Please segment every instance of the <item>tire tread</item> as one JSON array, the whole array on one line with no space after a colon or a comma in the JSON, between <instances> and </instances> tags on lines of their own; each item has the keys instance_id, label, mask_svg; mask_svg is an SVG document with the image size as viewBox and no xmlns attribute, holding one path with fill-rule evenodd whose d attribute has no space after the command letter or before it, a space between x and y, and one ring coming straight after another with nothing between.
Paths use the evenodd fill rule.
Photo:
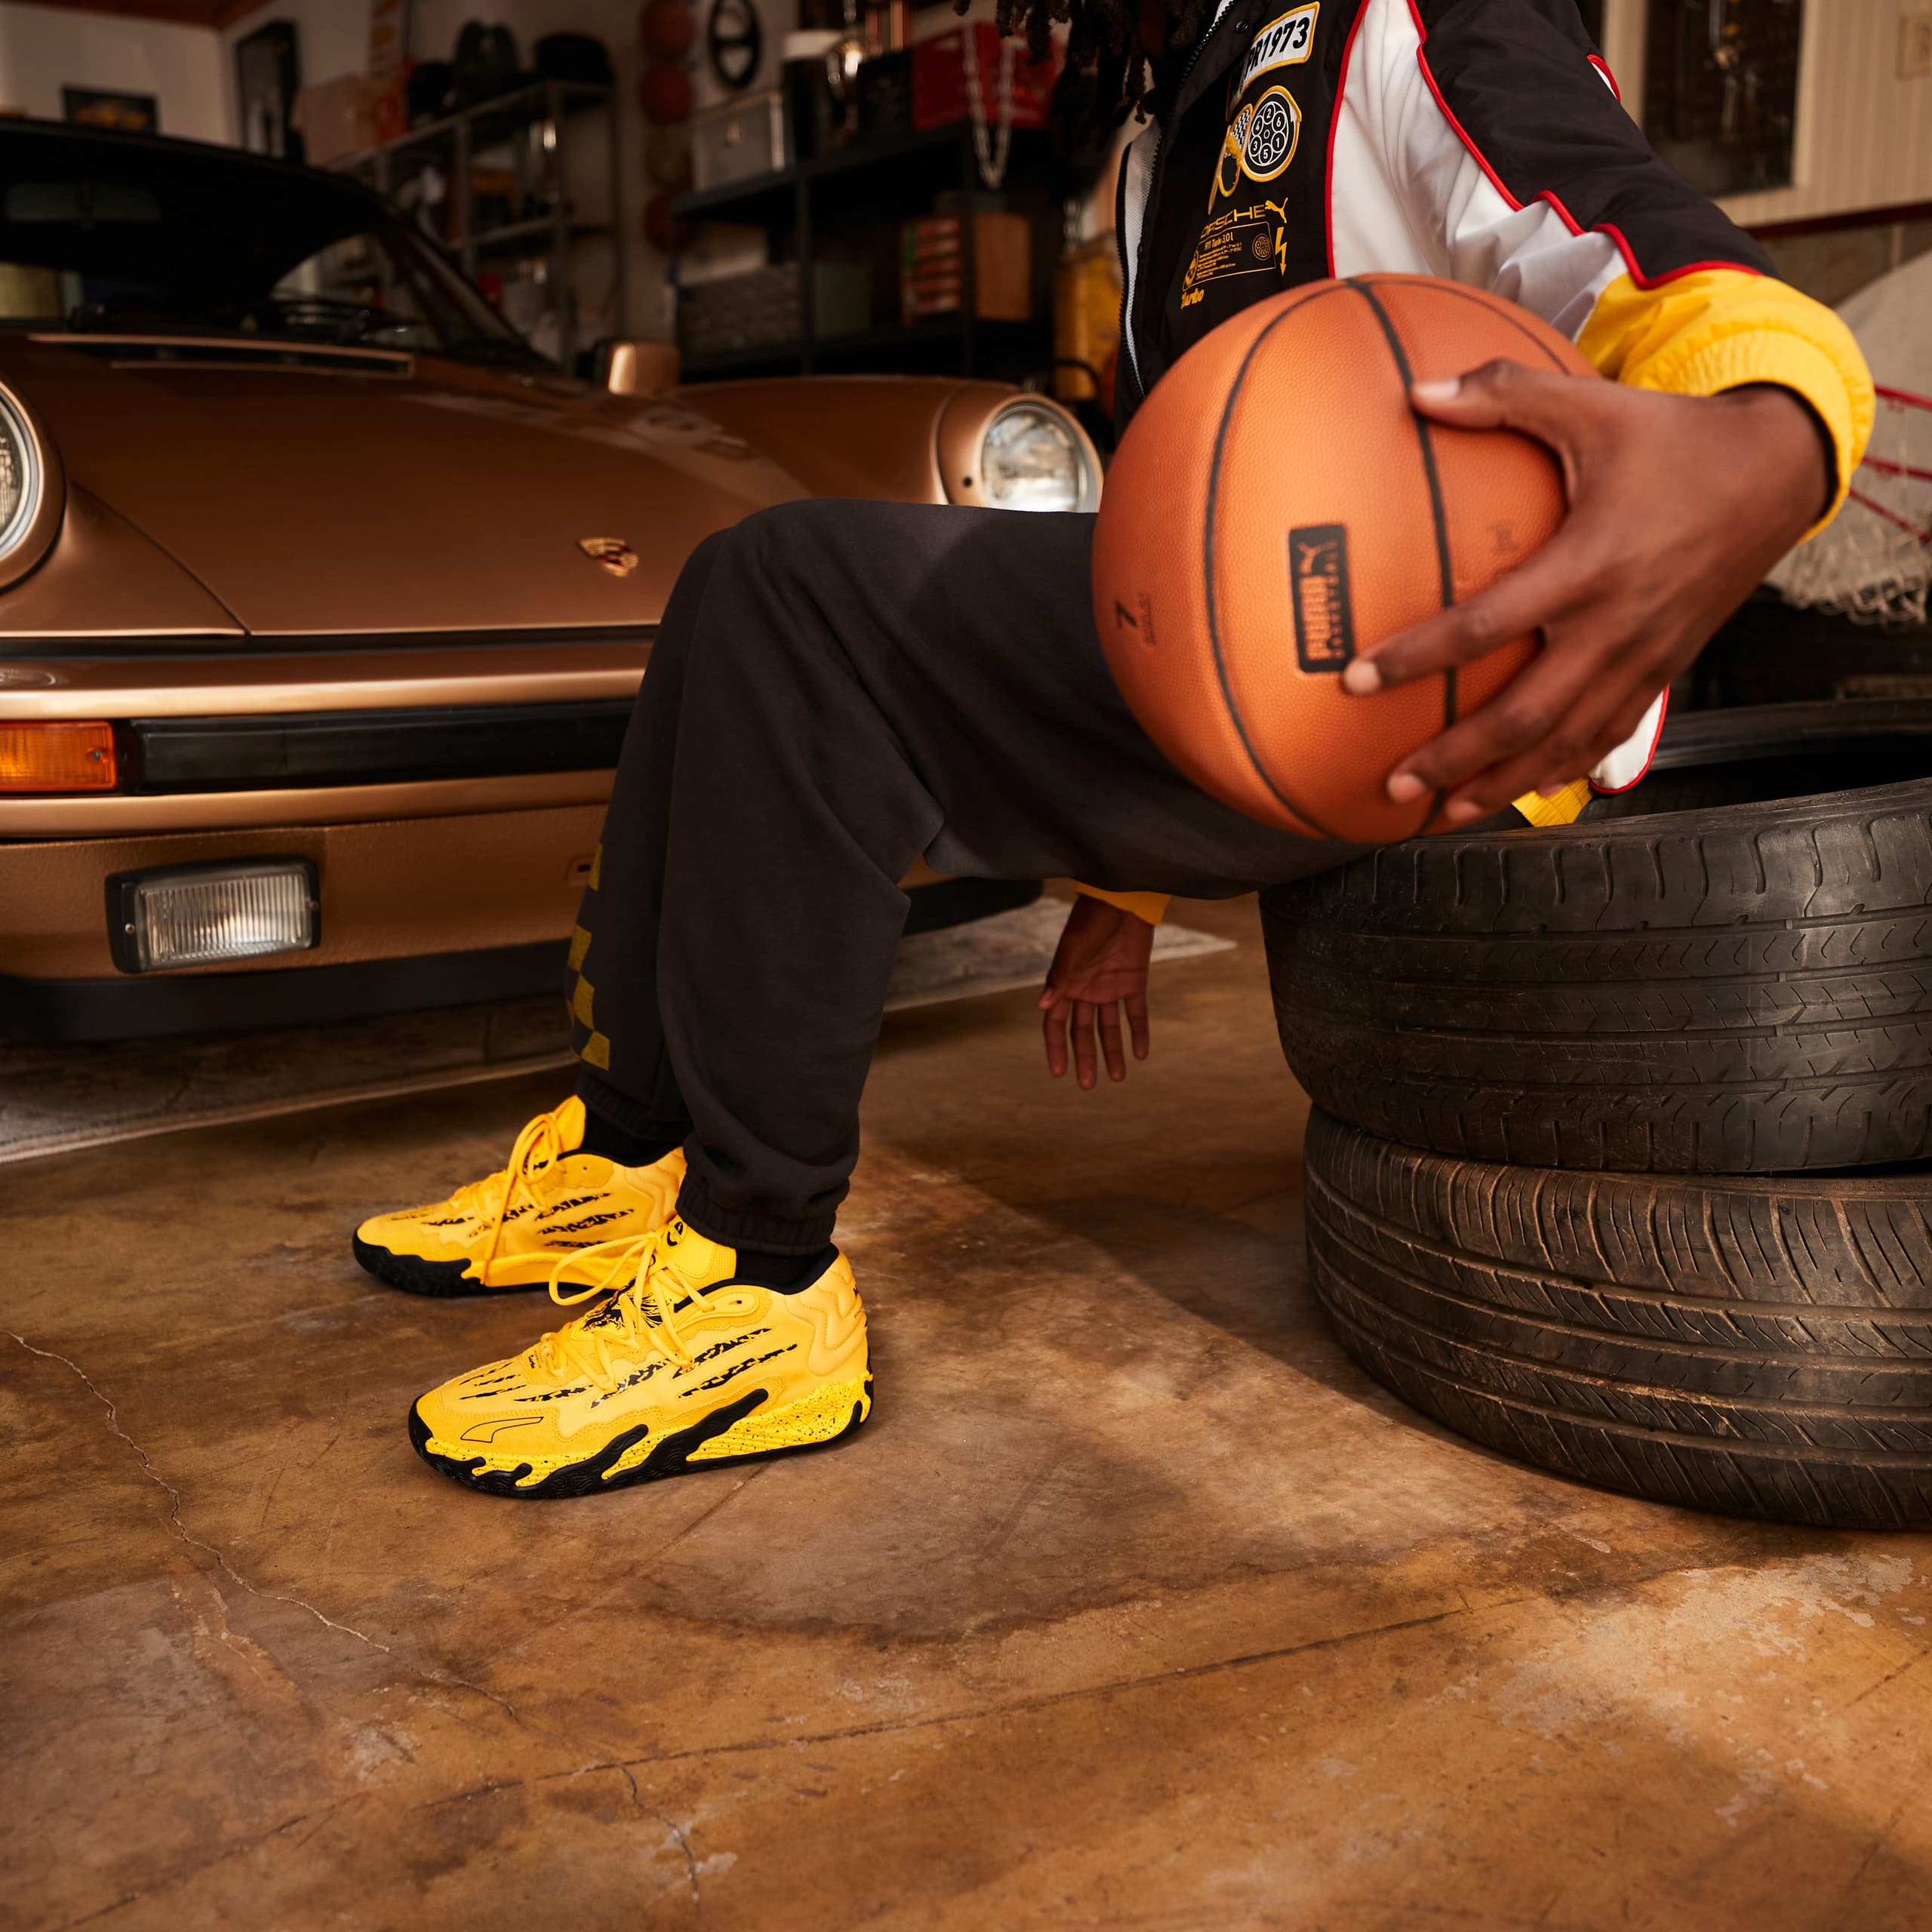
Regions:
<instances>
[{"instance_id":1,"label":"tire tread","mask_svg":"<svg viewBox=\"0 0 1932 1932\"><path fill-rule=\"evenodd\" d=\"M1830 1527L1932 1527L1932 1173L1758 1179L1611 1174L1502 1167L1398 1146L1318 1112L1307 1135L1307 1216L1312 1282L1345 1348L1379 1382L1452 1430L1561 1475L1674 1504Z\"/></svg>"}]
</instances>

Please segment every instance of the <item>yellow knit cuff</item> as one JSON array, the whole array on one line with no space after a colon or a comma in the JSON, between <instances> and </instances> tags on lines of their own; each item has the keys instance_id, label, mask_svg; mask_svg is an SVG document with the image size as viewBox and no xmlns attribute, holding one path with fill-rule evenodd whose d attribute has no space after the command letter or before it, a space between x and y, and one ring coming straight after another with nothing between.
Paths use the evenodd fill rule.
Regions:
<instances>
[{"instance_id":1,"label":"yellow knit cuff","mask_svg":"<svg viewBox=\"0 0 1932 1932\"><path fill-rule=\"evenodd\" d=\"M1171 895L1147 892L1114 892L1075 882L1075 891L1080 895L1091 897L1128 912L1154 927L1161 924L1170 903Z\"/></svg>"},{"instance_id":2,"label":"yellow knit cuff","mask_svg":"<svg viewBox=\"0 0 1932 1932\"><path fill-rule=\"evenodd\" d=\"M1513 808L1531 825L1542 829L1565 825L1575 822L1592 796L1592 788L1588 778L1574 780L1549 798L1534 792L1513 801Z\"/></svg>"},{"instance_id":3,"label":"yellow knit cuff","mask_svg":"<svg viewBox=\"0 0 1932 1932\"><path fill-rule=\"evenodd\" d=\"M1752 384L1771 384L1792 390L1810 405L1830 435L1835 459L1835 494L1826 512L1807 534L1815 535L1831 521L1841 507L1871 435L1875 406L1870 380L1860 361L1849 368L1823 343L1780 327L1741 325L1715 333L1682 355L1664 358L1638 378L1638 384L1686 395L1709 396Z\"/></svg>"},{"instance_id":4,"label":"yellow knit cuff","mask_svg":"<svg viewBox=\"0 0 1932 1932\"><path fill-rule=\"evenodd\" d=\"M1697 272L1644 289L1626 274L1606 288L1577 341L1582 352L1605 375L1638 388L1693 396L1708 396L1761 383L1790 389L1810 406L1831 439L1835 460L1835 494L1829 512L1810 534L1823 527L1841 504L1869 439L1876 411L1872 377L1855 337L1835 313L1776 279L1725 269Z\"/></svg>"}]
</instances>

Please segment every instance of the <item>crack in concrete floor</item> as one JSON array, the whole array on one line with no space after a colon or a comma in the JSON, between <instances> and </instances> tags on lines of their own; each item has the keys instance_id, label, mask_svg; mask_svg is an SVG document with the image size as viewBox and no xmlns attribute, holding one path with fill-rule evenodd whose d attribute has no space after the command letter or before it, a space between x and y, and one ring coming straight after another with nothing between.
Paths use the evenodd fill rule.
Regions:
<instances>
[{"instance_id":1,"label":"crack in concrete floor","mask_svg":"<svg viewBox=\"0 0 1932 1932\"><path fill-rule=\"evenodd\" d=\"M361 1284L331 1247L358 1192L494 1165L514 1094L205 1143L226 1179L218 1213L184 1208L189 1143L156 1142L140 1170L56 1167L16 1235L43 1257L156 1230L141 1329L27 1297L8 1327L67 1454L92 1439L91 1393L126 1447L90 1451L103 1529L68 1543L69 1498L43 1498L45 1549L18 1552L36 1746L16 1767L15 1830L43 1838L34 1923L497 1923L568 1912L589 1932L623 1926L874 1924L900 1932L1081 1924L1185 1932L1235 1924L1376 1932L1405 1924L1816 1931L1913 1923L1932 1840L1900 1792L1924 1788L1908 1674L1923 1643L1923 1580L1868 1577L1875 1547L1680 1516L1557 1485L1462 1447L1368 1391L1306 1316L1290 1162L1301 1118L1269 1041L1260 960L1236 952L1197 969L1135 1115L1075 1116L1036 1088L1037 1016L906 1020L879 1069L856 1239L872 1244L902 1392L891 1454L761 1467L756 1483L580 1517L499 1518L449 1502L371 1418L308 1473L374 1380L494 1350L506 1315L455 1311L460 1342ZM266 1644L303 1701L229 1663L218 1600L242 1612L231 1644ZM1010 1257L1051 1275L1044 1336L1015 1321ZM511 1683L509 1697L412 1658L444 1656Z\"/></svg>"},{"instance_id":2,"label":"crack in concrete floor","mask_svg":"<svg viewBox=\"0 0 1932 1932\"><path fill-rule=\"evenodd\" d=\"M118 1406L78 1364L65 1355L40 1347L11 1329L0 1331L30 1355L57 1362L68 1369L102 1407L108 1430L134 1452L144 1475L168 1500L168 1528L183 1544L211 1558L222 1574L250 1595L303 1611L326 1629L346 1635L385 1656L395 1657L395 1647L333 1618L305 1598L260 1586L235 1568L223 1550L189 1532L181 1519L184 1500L180 1491L162 1475L144 1447L119 1423ZM518 1728L567 1748L581 1749L574 1739L526 1718L511 1701L472 1680L399 1659L413 1680L437 1688L465 1690L502 1710Z\"/></svg>"}]
</instances>

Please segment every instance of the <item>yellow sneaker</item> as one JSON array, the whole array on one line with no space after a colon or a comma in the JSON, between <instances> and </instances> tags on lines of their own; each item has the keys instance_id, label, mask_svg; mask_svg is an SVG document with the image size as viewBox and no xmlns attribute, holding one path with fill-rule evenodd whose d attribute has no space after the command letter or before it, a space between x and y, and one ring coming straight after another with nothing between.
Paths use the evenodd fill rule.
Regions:
<instances>
[{"instance_id":1,"label":"yellow sneaker","mask_svg":"<svg viewBox=\"0 0 1932 1932\"><path fill-rule=\"evenodd\" d=\"M543 1337L527 1354L482 1367L424 1395L409 1414L410 1438L423 1458L452 1479L496 1495L537 1497L579 1496L829 1442L862 1424L872 1407L865 1313L843 1254L811 1286L788 1294L732 1279L736 1254L675 1220L657 1234L593 1250L558 1263L557 1272L589 1281L580 1294L551 1294L562 1306L606 1295L595 1311Z\"/></svg>"},{"instance_id":2,"label":"yellow sneaker","mask_svg":"<svg viewBox=\"0 0 1932 1932\"><path fill-rule=\"evenodd\" d=\"M602 1157L579 1152L586 1126L584 1105L574 1095L552 1112L537 1116L518 1134L505 1169L463 1186L445 1201L374 1217L362 1223L352 1238L355 1257L366 1270L392 1286L427 1296L466 1295L539 1286L551 1278L554 1263L595 1245L638 1238L661 1229L672 1218L685 1167L681 1150L641 1169L621 1167Z\"/></svg>"}]
</instances>

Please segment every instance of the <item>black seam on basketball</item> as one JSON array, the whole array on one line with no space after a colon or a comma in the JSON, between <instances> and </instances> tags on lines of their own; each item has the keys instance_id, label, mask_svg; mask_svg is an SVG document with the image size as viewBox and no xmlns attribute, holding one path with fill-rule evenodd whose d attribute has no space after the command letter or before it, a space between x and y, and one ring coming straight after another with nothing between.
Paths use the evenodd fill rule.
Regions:
<instances>
[{"instance_id":1,"label":"black seam on basketball","mask_svg":"<svg viewBox=\"0 0 1932 1932\"><path fill-rule=\"evenodd\" d=\"M1324 838L1340 839L1340 835L1287 795L1261 764L1230 687L1220 641L1215 597L1215 526L1221 463L1232 414L1254 358L1267 337L1302 309L1342 290L1338 287L1316 289L1306 298L1286 307L1264 327L1245 353L1229 390L1217 432L1209 476L1204 515L1204 595L1211 651L1228 713L1257 776L1278 801Z\"/></svg>"},{"instance_id":2,"label":"black seam on basketball","mask_svg":"<svg viewBox=\"0 0 1932 1932\"><path fill-rule=\"evenodd\" d=\"M1471 303L1499 321L1504 322L1526 339L1548 362L1555 373L1574 375L1575 372L1551 350L1549 347L1512 311L1515 306L1499 298L1487 300L1471 289L1443 280L1429 278L1389 275L1368 275L1355 279L1371 287L1388 284L1404 286L1427 285L1433 295L1452 295Z\"/></svg>"},{"instance_id":3,"label":"black seam on basketball","mask_svg":"<svg viewBox=\"0 0 1932 1932\"><path fill-rule=\"evenodd\" d=\"M1455 605L1454 574L1441 482L1429 424L1411 408L1409 414L1416 433L1431 501L1434 522L1442 610ZM1389 346L1403 387L1404 399L1415 378L1401 341L1386 309L1365 281L1352 284L1371 307ZM1458 722L1457 684L1456 667L1448 666L1442 671L1445 731ZM1426 831L1441 810L1444 793L1438 789L1432 798L1430 810L1416 830L1418 835Z\"/></svg>"}]
</instances>

